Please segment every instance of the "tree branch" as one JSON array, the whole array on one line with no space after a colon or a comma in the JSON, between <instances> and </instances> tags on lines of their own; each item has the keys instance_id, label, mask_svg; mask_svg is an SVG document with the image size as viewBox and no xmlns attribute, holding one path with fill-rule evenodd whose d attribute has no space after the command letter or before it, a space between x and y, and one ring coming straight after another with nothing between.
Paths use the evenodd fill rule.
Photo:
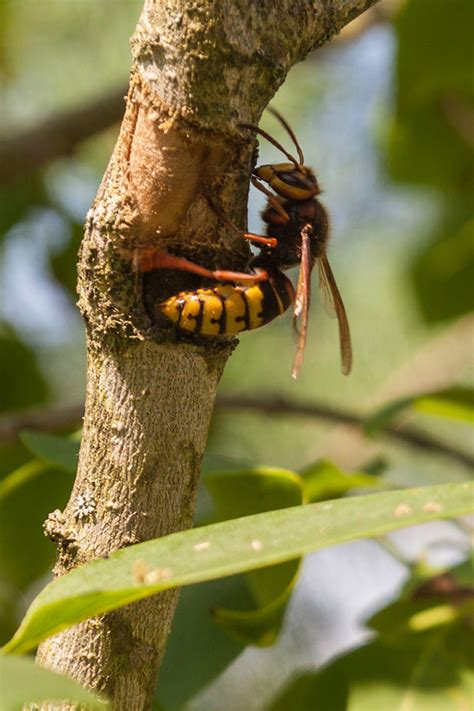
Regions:
<instances>
[{"instance_id":1,"label":"tree branch","mask_svg":"<svg viewBox=\"0 0 474 711\"><path fill-rule=\"evenodd\" d=\"M83 438L76 481L66 509L51 516L46 531L60 544L56 576L116 549L191 526L200 464L218 381L234 343L228 339L199 339L183 336L176 342L171 332L151 321L144 304L157 299L156 293L175 293L187 283L184 274L158 275L143 283L133 268L133 257L141 245L152 243L203 263L242 268L247 258L241 239L211 209L205 195L210 194L236 224L244 224L248 186L255 143L237 127L242 122L255 124L292 65L328 39L375 0L231 0L147 0L131 43L134 57L125 114L117 144L87 221L79 264L79 304L86 323L88 342L88 379ZM38 654L39 663L72 676L109 697L118 711L140 711L149 705L177 600L175 590L66 630L41 644ZM77 502L86 492L93 505L87 515L77 516Z\"/></svg>"},{"instance_id":2,"label":"tree branch","mask_svg":"<svg viewBox=\"0 0 474 711\"><path fill-rule=\"evenodd\" d=\"M287 415L320 419L338 424L345 424L362 430L364 425L364 418L340 409L317 403L297 403L281 398L271 397L265 398L230 395L232 396L219 396L216 401L216 406L225 409L261 412L273 416ZM396 440L402 444L412 446L432 454L436 454L449 457L458 463L470 468L474 468L474 457L450 445L411 428L396 425L385 427L381 430L380 434Z\"/></svg>"},{"instance_id":3,"label":"tree branch","mask_svg":"<svg viewBox=\"0 0 474 711\"><path fill-rule=\"evenodd\" d=\"M124 99L128 89L123 86L80 107L76 107L49 118L38 125L11 138L0 138L0 184L5 184L28 174L57 158L72 154L79 144L88 138L118 122L123 116L125 105Z\"/></svg>"},{"instance_id":4,"label":"tree branch","mask_svg":"<svg viewBox=\"0 0 474 711\"><path fill-rule=\"evenodd\" d=\"M337 424L344 424L363 430L364 418L351 412L316 402L306 403L299 403L276 396L254 397L231 395L222 395L217 397L215 404L216 409L240 411L239 410L260 412L272 416L287 416L307 417ZM17 441L19 433L24 429L33 429L40 432L46 432L66 430L78 427L82 419L84 408L82 404L61 407L42 408L28 412L3 416L0 420L0 443L9 443ZM380 434L397 440L400 444L412 446L432 454L448 457L465 467L474 468L474 457L455 447L407 426L395 425L382 429Z\"/></svg>"},{"instance_id":5,"label":"tree branch","mask_svg":"<svg viewBox=\"0 0 474 711\"><path fill-rule=\"evenodd\" d=\"M82 403L62 406L41 407L29 410L19 412L3 414L0 418L0 444L16 443L18 440L19 435L22 430L29 429L44 433L65 431L70 429L79 427L81 425L84 412L84 406Z\"/></svg>"}]
</instances>

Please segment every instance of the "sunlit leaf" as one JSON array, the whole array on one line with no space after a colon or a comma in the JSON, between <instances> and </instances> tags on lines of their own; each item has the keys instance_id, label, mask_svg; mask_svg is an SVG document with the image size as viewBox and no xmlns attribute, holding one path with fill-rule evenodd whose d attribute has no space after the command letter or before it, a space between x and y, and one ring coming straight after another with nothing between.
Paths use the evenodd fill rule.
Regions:
<instances>
[{"instance_id":1,"label":"sunlit leaf","mask_svg":"<svg viewBox=\"0 0 474 711\"><path fill-rule=\"evenodd\" d=\"M313 711L320 708L335 711L367 711L371 709L397 711L408 709L419 711L458 711L471 708L474 688L474 676L471 670L458 664L455 657L450 655L437 637L433 636L429 646L424 647L386 646L379 640L347 654L325 667L318 673L306 674L295 679L269 708L269 711L287 711L292 708L301 711Z\"/></svg>"},{"instance_id":2,"label":"sunlit leaf","mask_svg":"<svg viewBox=\"0 0 474 711\"><path fill-rule=\"evenodd\" d=\"M474 389L465 387L455 387L446 390L420 397L414 402L415 409L424 413L450 419L457 419L469 422L474 422Z\"/></svg>"},{"instance_id":3,"label":"sunlit leaf","mask_svg":"<svg viewBox=\"0 0 474 711\"><path fill-rule=\"evenodd\" d=\"M26 651L48 636L83 619L103 613L170 588L228 576L292 560L310 551L364 537L377 537L396 529L439 519L465 515L473 509L474 484L469 482L381 493L272 511L172 534L160 539L139 544L111 553L108 559L96 560L69 573L49 584L32 603L18 631L5 649L19 653Z\"/></svg>"},{"instance_id":4,"label":"sunlit leaf","mask_svg":"<svg viewBox=\"0 0 474 711\"><path fill-rule=\"evenodd\" d=\"M72 679L43 668L35 664L33 659L13 657L6 655L0 654L0 677L3 681L1 688L1 705L2 711L21 711L26 704L38 704L44 701L67 701L80 703L81 707L93 711L104 711L109 707L108 703L97 695L85 689Z\"/></svg>"},{"instance_id":5,"label":"sunlit leaf","mask_svg":"<svg viewBox=\"0 0 474 711\"><path fill-rule=\"evenodd\" d=\"M474 679L472 672L474 657L471 628L473 588L466 588L456 579L455 568L425 579L416 572L404 587L399 599L377 612L366 624L380 635L376 640L336 658L320 670L297 677L287 686L270 707L269 711L281 711L292 708L304 711L322 708L340 711L365 711L369 709L400 711L411 709L418 711L457 711L470 708Z\"/></svg>"},{"instance_id":6,"label":"sunlit leaf","mask_svg":"<svg viewBox=\"0 0 474 711\"><path fill-rule=\"evenodd\" d=\"M457 419L469 422L474 422L474 389L466 387L455 387L431 393L419 394L398 399L386 404L365 420L364 429L367 434L372 435L391 425L394 420L404 412L410 409L428 414L451 419Z\"/></svg>"},{"instance_id":7,"label":"sunlit leaf","mask_svg":"<svg viewBox=\"0 0 474 711\"><path fill-rule=\"evenodd\" d=\"M448 626L462 625L470 619L474 613L474 588L471 569L469 582L459 580L465 566L469 567L472 561L468 560L463 564L451 569L427 576L415 569L411 579L407 581L398 599L373 615L366 624L380 635L386 643L425 644L432 634L445 633Z\"/></svg>"},{"instance_id":8,"label":"sunlit leaf","mask_svg":"<svg viewBox=\"0 0 474 711\"><path fill-rule=\"evenodd\" d=\"M351 491L357 489L370 488L380 486L381 482L373 475L363 472L345 473L333 463L327 460L319 460L302 472L303 486L306 501L311 502L321 501L342 496Z\"/></svg>"}]
</instances>

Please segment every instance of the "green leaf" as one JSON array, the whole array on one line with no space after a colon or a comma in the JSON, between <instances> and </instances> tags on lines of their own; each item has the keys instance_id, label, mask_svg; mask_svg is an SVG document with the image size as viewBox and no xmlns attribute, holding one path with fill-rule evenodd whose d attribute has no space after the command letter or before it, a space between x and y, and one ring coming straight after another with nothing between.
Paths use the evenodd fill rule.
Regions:
<instances>
[{"instance_id":1,"label":"green leaf","mask_svg":"<svg viewBox=\"0 0 474 711\"><path fill-rule=\"evenodd\" d=\"M3 577L10 584L22 590L29 586L33 581L50 569L54 561L55 545L44 536L42 525L48 514L55 508L62 508L65 504L73 482L73 475L56 469L38 460L31 460L0 481L0 567Z\"/></svg>"},{"instance_id":2,"label":"green leaf","mask_svg":"<svg viewBox=\"0 0 474 711\"><path fill-rule=\"evenodd\" d=\"M281 628L288 603L299 575L299 561L288 563L287 575L293 571L293 576L289 578L286 586L279 595L270 602L255 610L249 611L240 611L222 608L216 608L213 612L214 620L232 637L244 645L253 645L264 647L274 645Z\"/></svg>"},{"instance_id":3,"label":"green leaf","mask_svg":"<svg viewBox=\"0 0 474 711\"><path fill-rule=\"evenodd\" d=\"M2 684L1 699L1 705L2 711L21 711L26 704L38 704L44 701L68 701L81 704L81 708L100 711L110 708L108 703L97 695L85 689L72 679L48 670L36 665L32 659L26 658L11 657L0 653L0 678L9 682Z\"/></svg>"},{"instance_id":4,"label":"green leaf","mask_svg":"<svg viewBox=\"0 0 474 711\"><path fill-rule=\"evenodd\" d=\"M415 409L421 412L445 418L456 419L472 423L474 422L474 389L466 387L455 387L435 393L419 397L414 403Z\"/></svg>"},{"instance_id":5,"label":"green leaf","mask_svg":"<svg viewBox=\"0 0 474 711\"><path fill-rule=\"evenodd\" d=\"M444 390L401 398L386 404L365 420L364 427L365 432L370 436L386 428L400 415L405 411L411 409L431 415L470 422L474 422L474 389L466 387L454 387Z\"/></svg>"},{"instance_id":6,"label":"green leaf","mask_svg":"<svg viewBox=\"0 0 474 711\"><path fill-rule=\"evenodd\" d=\"M381 483L376 476L363 472L345 473L334 464L327 460L320 460L302 472L303 484L305 500L309 502L315 502L340 497L353 490L381 486Z\"/></svg>"},{"instance_id":7,"label":"green leaf","mask_svg":"<svg viewBox=\"0 0 474 711\"><path fill-rule=\"evenodd\" d=\"M33 455L37 457L45 463L74 474L76 471L80 445L80 441L75 440L54 435L45 434L27 430L23 430L20 434L20 439Z\"/></svg>"},{"instance_id":8,"label":"green leaf","mask_svg":"<svg viewBox=\"0 0 474 711\"><path fill-rule=\"evenodd\" d=\"M347 654L327 666L318 673L306 674L293 681L270 707L269 711L287 711L294 708L300 711L313 711L317 709L327 709L333 711L367 711L371 709L397 711L457 711L471 708L474 679L472 671L459 665L455 656L449 654L436 636L425 647L386 646L379 640Z\"/></svg>"},{"instance_id":9,"label":"green leaf","mask_svg":"<svg viewBox=\"0 0 474 711\"><path fill-rule=\"evenodd\" d=\"M43 639L74 623L147 597L166 589L232 575L298 558L307 552L365 537L377 537L399 528L467 514L473 509L474 484L470 482L443 485L374 494L268 512L176 533L111 553L108 559L94 561L74 570L49 584L32 603L17 633L5 647L6 651L21 653L33 648Z\"/></svg>"},{"instance_id":10,"label":"green leaf","mask_svg":"<svg viewBox=\"0 0 474 711\"><path fill-rule=\"evenodd\" d=\"M456 577L457 567L428 578L416 570L403 589L400 598L375 614L366 624L380 635L376 640L358 649L353 650L334 660L320 670L300 677L291 682L270 708L270 711L282 711L293 707L303 711L319 708L340 711L363 711L370 709L428 711L456 711L469 707L474 679L472 674L473 656L471 621L473 612L472 604L474 589L460 584Z\"/></svg>"},{"instance_id":11,"label":"green leaf","mask_svg":"<svg viewBox=\"0 0 474 711\"><path fill-rule=\"evenodd\" d=\"M372 629L376 631L383 637L384 641L390 643L400 641L409 639L415 643L419 642L418 637L423 633L437 631L439 627L455 623L463 611L445 602L434 601L430 598L429 600L418 600L406 599L398 600L374 615L367 623Z\"/></svg>"},{"instance_id":12,"label":"green leaf","mask_svg":"<svg viewBox=\"0 0 474 711\"><path fill-rule=\"evenodd\" d=\"M450 569L428 574L428 569L416 568L412 571L412 576L405 584L399 599L388 605L370 618L366 624L380 635L385 643L426 644L426 637L439 632L446 632L447 626L455 626L461 624L474 614L474 587L472 583L472 569L470 570L468 583L463 577L472 563L472 559Z\"/></svg>"},{"instance_id":13,"label":"green leaf","mask_svg":"<svg viewBox=\"0 0 474 711\"><path fill-rule=\"evenodd\" d=\"M298 475L288 470L265 467L259 467L253 469L209 475L204 478L204 482L211 496L220 520L227 520L264 511L269 511L303 504L302 480ZM230 635L243 644L252 644L260 646L268 646L274 643L280 630L287 604L296 581L299 561L292 561L247 573L246 578L258 608L250 611L241 611L216 607L213 612L215 621Z\"/></svg>"},{"instance_id":14,"label":"green leaf","mask_svg":"<svg viewBox=\"0 0 474 711\"><path fill-rule=\"evenodd\" d=\"M243 577L238 575L182 588L179 600L159 677L155 696L166 710L181 708L185 703L225 670L228 665L242 652L243 646L228 635L213 622L210 611L217 606L249 608L253 603Z\"/></svg>"}]
</instances>

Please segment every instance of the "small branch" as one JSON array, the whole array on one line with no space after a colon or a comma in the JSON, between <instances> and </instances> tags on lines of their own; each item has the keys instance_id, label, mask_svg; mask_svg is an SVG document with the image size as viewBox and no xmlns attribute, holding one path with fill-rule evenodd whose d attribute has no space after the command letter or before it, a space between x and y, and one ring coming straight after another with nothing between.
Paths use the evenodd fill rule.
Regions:
<instances>
[{"instance_id":1,"label":"small branch","mask_svg":"<svg viewBox=\"0 0 474 711\"><path fill-rule=\"evenodd\" d=\"M60 113L45 120L38 125L11 138L0 137L0 184L5 184L33 171L52 160L72 153L81 142L120 121L126 108L124 98L127 92L127 86L122 86L84 105Z\"/></svg>"},{"instance_id":2,"label":"small branch","mask_svg":"<svg viewBox=\"0 0 474 711\"><path fill-rule=\"evenodd\" d=\"M343 28L341 32L334 41L323 49L326 50L356 40L368 30L377 25L383 24L392 21L400 5L400 0L383 0L379 4L375 5Z\"/></svg>"},{"instance_id":3,"label":"small branch","mask_svg":"<svg viewBox=\"0 0 474 711\"><path fill-rule=\"evenodd\" d=\"M32 429L38 432L42 432L63 431L77 427L81 424L84 413L84 404L73 404L64 406L38 408L17 413L7 414L0 418L0 443L13 443L17 441L20 432L25 429Z\"/></svg>"},{"instance_id":4,"label":"small branch","mask_svg":"<svg viewBox=\"0 0 474 711\"><path fill-rule=\"evenodd\" d=\"M318 403L298 403L273 396L264 398L229 395L224 395L217 398L216 407L225 410L252 410L274 416L287 415L314 418L337 424L343 424L362 429L365 418L347 411ZM62 407L37 409L23 413L6 415L0 418L0 443L10 443L16 441L21 430L30 428L40 432L61 431L79 426L83 417L84 407L81 403ZM411 428L406 427L390 426L381 433L402 443L432 453L448 457L467 467L474 467L474 458L467 453Z\"/></svg>"},{"instance_id":5,"label":"small branch","mask_svg":"<svg viewBox=\"0 0 474 711\"><path fill-rule=\"evenodd\" d=\"M252 410L268 414L273 416L288 415L320 419L339 424L343 424L362 429L364 424L364 417L328 406L315 403L308 404L291 402L282 398L272 397L267 398L236 396L231 396L221 396L217 398L216 406L224 409L241 410ZM403 443L431 453L447 456L470 468L474 467L474 458L468 454L457 449L430 436L410 428L395 426L391 426L383 429L382 434Z\"/></svg>"}]
</instances>

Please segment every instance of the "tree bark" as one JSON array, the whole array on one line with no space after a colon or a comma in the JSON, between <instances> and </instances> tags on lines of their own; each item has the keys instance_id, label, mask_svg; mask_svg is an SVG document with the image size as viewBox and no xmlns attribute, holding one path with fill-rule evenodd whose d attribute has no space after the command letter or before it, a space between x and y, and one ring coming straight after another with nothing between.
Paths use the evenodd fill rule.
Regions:
<instances>
[{"instance_id":1,"label":"tree bark","mask_svg":"<svg viewBox=\"0 0 474 711\"><path fill-rule=\"evenodd\" d=\"M211 267L243 268L247 255L242 241L208 204L207 195L236 225L244 225L248 184L255 148L247 133L238 129L238 122L256 122L292 65L325 41L376 0L151 0L147 0L131 43L134 57L124 119L114 152L87 221L79 264L79 304L86 323L88 343L88 381L83 441L75 486L65 511L52 513L45 524L47 534L58 543L59 556L55 571L58 576L77 566L119 548L191 526L200 464L218 381L235 341L174 335L171 328L154 323L145 306L192 283L185 273L159 273L143 279L133 269L133 258L140 246L151 243ZM176 590L68 629L43 643L38 651L38 663L71 676L108 696L119 711L134 711L148 708L177 600Z\"/></svg>"}]
</instances>

